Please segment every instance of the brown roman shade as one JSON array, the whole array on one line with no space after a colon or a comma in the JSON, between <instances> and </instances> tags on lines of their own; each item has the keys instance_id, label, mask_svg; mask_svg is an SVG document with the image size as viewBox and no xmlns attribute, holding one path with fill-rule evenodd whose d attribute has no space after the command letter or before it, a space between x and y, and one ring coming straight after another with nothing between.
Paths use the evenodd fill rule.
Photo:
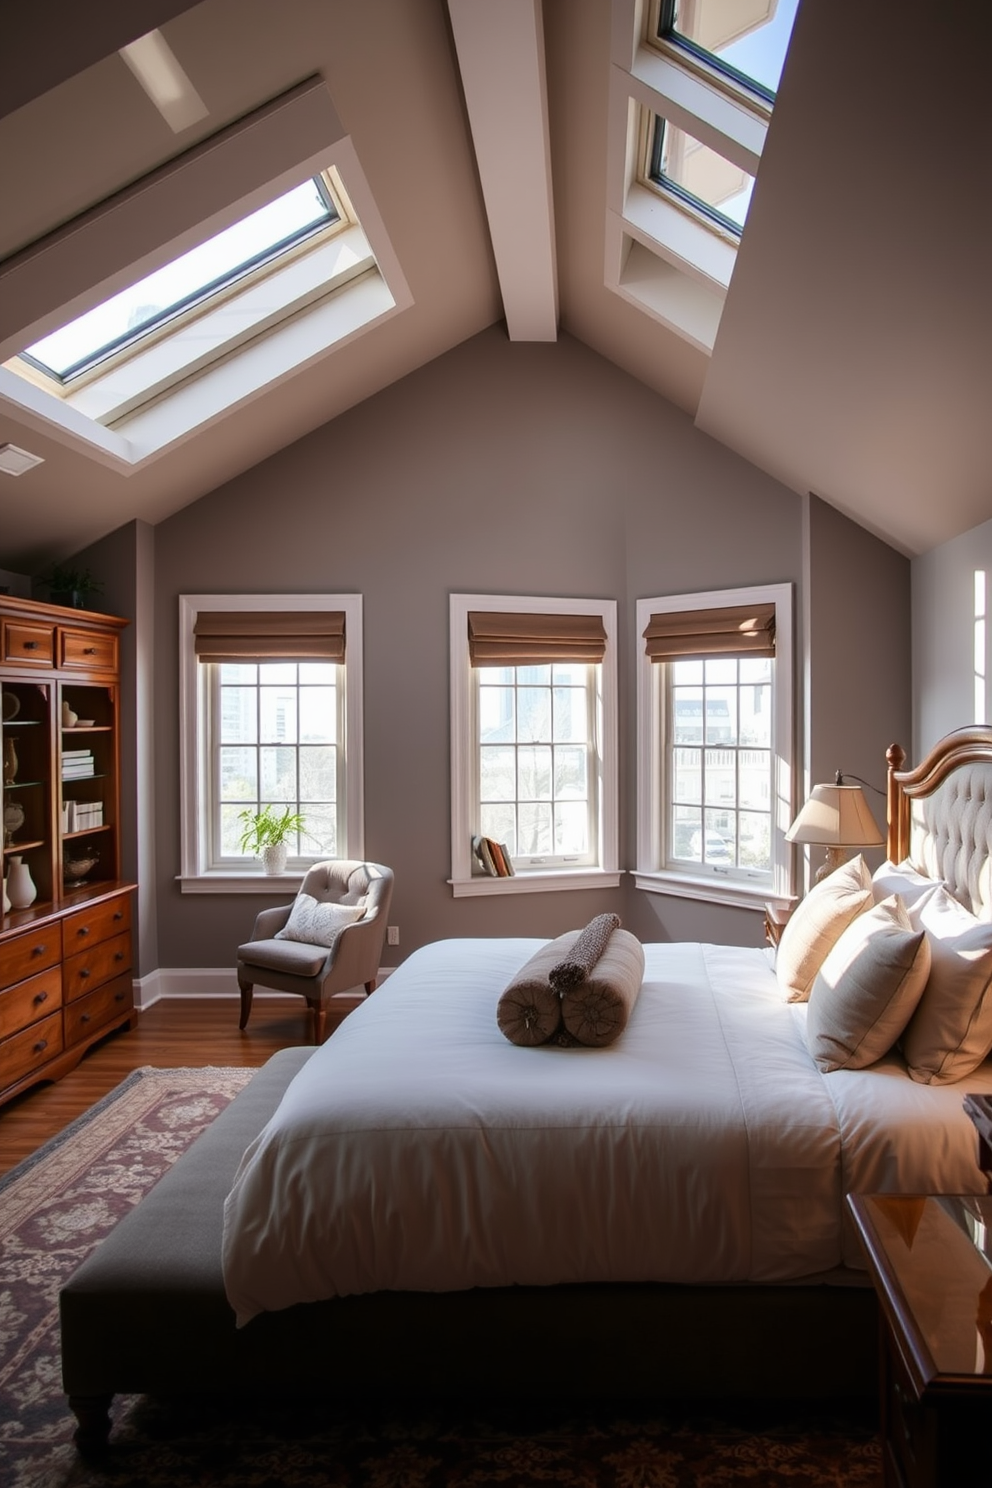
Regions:
<instances>
[{"instance_id":1,"label":"brown roman shade","mask_svg":"<svg viewBox=\"0 0 992 1488\"><path fill-rule=\"evenodd\" d=\"M558 662L600 663L606 653L606 633L602 617L597 615L537 613L533 614L475 611L468 614L469 659L472 666L490 666L541 665Z\"/></svg>"},{"instance_id":2,"label":"brown roman shade","mask_svg":"<svg viewBox=\"0 0 992 1488\"><path fill-rule=\"evenodd\" d=\"M643 634L648 658L653 662L703 656L747 657L773 657L775 653L775 604L768 603L653 614Z\"/></svg>"},{"instance_id":3,"label":"brown roman shade","mask_svg":"<svg viewBox=\"0 0 992 1488\"><path fill-rule=\"evenodd\" d=\"M342 663L345 658L345 615L343 611L265 612L200 611L194 629L194 647L198 662L286 661L315 660Z\"/></svg>"}]
</instances>

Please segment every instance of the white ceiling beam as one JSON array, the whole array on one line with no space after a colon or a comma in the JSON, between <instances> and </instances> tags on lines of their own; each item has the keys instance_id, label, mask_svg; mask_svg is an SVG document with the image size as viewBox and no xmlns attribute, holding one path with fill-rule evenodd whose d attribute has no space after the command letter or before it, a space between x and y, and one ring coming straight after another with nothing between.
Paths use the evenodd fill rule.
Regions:
<instances>
[{"instance_id":1,"label":"white ceiling beam","mask_svg":"<svg viewBox=\"0 0 992 1488\"><path fill-rule=\"evenodd\" d=\"M558 297L543 24L541 0L448 0L457 55L510 340L553 341L557 339Z\"/></svg>"}]
</instances>

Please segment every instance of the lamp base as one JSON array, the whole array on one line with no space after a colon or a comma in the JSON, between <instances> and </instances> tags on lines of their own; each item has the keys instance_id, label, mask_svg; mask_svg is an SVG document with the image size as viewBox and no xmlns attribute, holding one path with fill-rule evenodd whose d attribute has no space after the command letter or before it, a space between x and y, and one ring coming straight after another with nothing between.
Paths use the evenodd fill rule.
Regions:
<instances>
[{"instance_id":1,"label":"lamp base","mask_svg":"<svg viewBox=\"0 0 992 1488\"><path fill-rule=\"evenodd\" d=\"M849 848L837 846L831 846L826 848L826 858L814 876L814 882L819 883L849 860L851 854Z\"/></svg>"}]
</instances>

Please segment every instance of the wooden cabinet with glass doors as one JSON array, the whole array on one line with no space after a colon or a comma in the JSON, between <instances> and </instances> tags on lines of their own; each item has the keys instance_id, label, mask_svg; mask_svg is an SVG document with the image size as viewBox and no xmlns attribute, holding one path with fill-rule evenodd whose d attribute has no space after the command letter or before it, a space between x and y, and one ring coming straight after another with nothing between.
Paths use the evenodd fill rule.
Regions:
<instances>
[{"instance_id":1,"label":"wooden cabinet with glass doors","mask_svg":"<svg viewBox=\"0 0 992 1488\"><path fill-rule=\"evenodd\" d=\"M57 1078L75 1065L92 1043L135 1019L131 988L131 901L134 885L121 880L120 859L119 636L127 622L114 617L0 596L0 719L4 893L0 935L0 1104L37 1081Z\"/></svg>"}]
</instances>

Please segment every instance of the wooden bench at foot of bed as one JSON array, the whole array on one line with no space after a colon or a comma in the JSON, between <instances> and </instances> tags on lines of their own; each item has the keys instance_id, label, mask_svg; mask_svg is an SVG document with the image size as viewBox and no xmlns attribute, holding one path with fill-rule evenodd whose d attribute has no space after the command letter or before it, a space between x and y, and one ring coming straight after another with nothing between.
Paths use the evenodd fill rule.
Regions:
<instances>
[{"instance_id":1,"label":"wooden bench at foot of bed","mask_svg":"<svg viewBox=\"0 0 992 1488\"><path fill-rule=\"evenodd\" d=\"M274 1055L191 1148L118 1225L64 1286L60 1295L63 1383L78 1424L76 1442L82 1452L101 1451L108 1442L114 1393L204 1396L346 1394L350 1385L360 1397L489 1405L534 1400L607 1403L699 1397L730 1399L874 1397L877 1378L876 1302L871 1289L825 1286L695 1287L609 1284L433 1293L382 1292L304 1305L260 1316L238 1331L224 1291L221 1263L223 1204L242 1153L272 1115L291 1079L314 1051L291 1048Z\"/></svg>"}]
</instances>

